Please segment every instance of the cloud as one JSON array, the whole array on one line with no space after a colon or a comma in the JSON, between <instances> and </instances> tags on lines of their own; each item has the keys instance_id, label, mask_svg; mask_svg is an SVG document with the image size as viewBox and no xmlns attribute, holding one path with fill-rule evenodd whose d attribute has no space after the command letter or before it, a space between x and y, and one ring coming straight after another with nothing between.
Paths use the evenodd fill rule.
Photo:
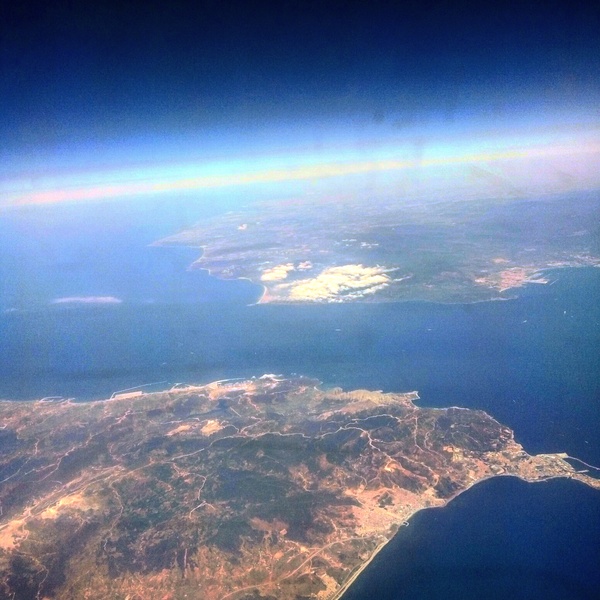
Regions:
<instances>
[{"instance_id":1,"label":"cloud","mask_svg":"<svg viewBox=\"0 0 600 600\"><path fill-rule=\"evenodd\" d=\"M351 299L356 299L373 294L388 286L391 280L387 274L390 270L380 266L368 267L358 264L351 264L324 269L317 277L277 285L275 291L277 296L283 295L291 301L340 302Z\"/></svg>"},{"instance_id":2,"label":"cloud","mask_svg":"<svg viewBox=\"0 0 600 600\"><path fill-rule=\"evenodd\" d=\"M50 303L54 304L118 304L122 303L122 299L111 296L73 296L71 297L63 297L55 299Z\"/></svg>"}]
</instances>

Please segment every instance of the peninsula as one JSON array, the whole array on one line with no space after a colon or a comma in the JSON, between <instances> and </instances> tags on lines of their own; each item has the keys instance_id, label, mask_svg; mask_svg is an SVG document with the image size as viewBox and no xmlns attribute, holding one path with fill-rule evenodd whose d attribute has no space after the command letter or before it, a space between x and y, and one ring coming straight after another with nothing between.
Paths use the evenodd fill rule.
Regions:
<instances>
[{"instance_id":1,"label":"peninsula","mask_svg":"<svg viewBox=\"0 0 600 600\"><path fill-rule=\"evenodd\" d=\"M202 254L189 268L208 270L212 275L224 279L246 278L263 287L261 302L286 303L388 302L421 300L437 302L468 302L514 298L516 288L531 283L550 283L544 272L562 267L600 266L597 223L600 218L600 202L597 192L576 195L558 194L535 197L451 197L447 193L442 200L408 197L393 189L376 196L350 193L342 198L324 193L291 201L275 200L254 203L204 221L195 226L158 241L156 245L181 245L202 248Z\"/></svg>"},{"instance_id":2,"label":"peninsula","mask_svg":"<svg viewBox=\"0 0 600 600\"><path fill-rule=\"evenodd\" d=\"M1 597L80 599L139 598L229 600L337 599L378 551L417 510L441 506L477 482L494 476L511 475L533 482L558 477L574 478L600 490L600 481L574 468L563 454L529 455L514 439L512 431L481 411L456 408L435 409L418 407L416 391L402 394L362 390L323 389L316 380L300 377L288 380L267 374L257 379L223 381L201 386L178 386L160 393L124 394L105 401L78 403L66 400L0 403L0 593Z\"/></svg>"}]
</instances>

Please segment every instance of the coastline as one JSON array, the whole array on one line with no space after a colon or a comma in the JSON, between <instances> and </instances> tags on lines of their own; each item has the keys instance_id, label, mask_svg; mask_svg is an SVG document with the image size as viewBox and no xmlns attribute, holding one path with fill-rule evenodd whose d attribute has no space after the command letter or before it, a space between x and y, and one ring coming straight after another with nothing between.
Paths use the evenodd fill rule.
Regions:
<instances>
[{"instance_id":1,"label":"coastline","mask_svg":"<svg viewBox=\"0 0 600 600\"><path fill-rule=\"evenodd\" d=\"M578 481L583 485L596 488L600 492L600 479L597 486L591 486L575 477L564 475L549 476L541 479L530 479L514 474L494 474L474 482L463 490L461 490L441 504L437 506L428 506L420 508L411 513L399 527L392 537L378 545L367 560L356 568L338 590L337 590L325 600L342 600L345 593L350 590L352 586L361 575L369 566L379 554L401 531L403 527L410 525L410 520L414 518L419 512L436 509L444 509L449 505L457 498L478 485L497 478L514 478L529 484L534 484L541 483L552 480L562 479L574 481ZM557 453L548 455L561 457L563 453Z\"/></svg>"},{"instance_id":2,"label":"coastline","mask_svg":"<svg viewBox=\"0 0 600 600\"><path fill-rule=\"evenodd\" d=\"M397 535L395 533L391 538L379 544L368 559L363 564L359 565L349 577L349 578L333 595L328 597L327 600L341 600L342 596L348 591L356 580L371 563L384 547Z\"/></svg>"},{"instance_id":3,"label":"coastline","mask_svg":"<svg viewBox=\"0 0 600 600\"><path fill-rule=\"evenodd\" d=\"M528 455L519 444L515 443L510 430L504 431L494 419L485 415L485 427L492 425L493 439L502 440L502 444L469 455L469 446L450 447L446 451L456 455L468 471L454 470L452 457L437 465L437 474L452 477L453 472L458 476L455 487L446 488L447 494L434 493L435 479L429 479L429 485L408 494L401 484L387 479L380 482L377 494L384 492L387 497L391 494L392 501L377 505L378 498L363 485L339 487L340 497L351 496L357 500L347 517L353 519L348 529L338 527L331 537L319 540L313 548L302 548L297 561L284 560L276 582L269 578L257 581L247 579L245 567L232 582L234 589L225 595L232 598L256 590L271 593L282 582L298 576L307 576L321 581L319 592L312 596L324 600L341 600L388 543L395 538L402 526L409 524L416 514L429 508L444 508L464 492L481 482L499 477L514 477L528 483L563 478L575 479L596 489L600 490L600 480L574 469L572 465L564 462L566 453ZM73 422L97 423L101 428L110 414L112 428L119 426L125 431L133 426L133 421L124 422L131 414L143 414L136 447L146 438L147 417L152 409L161 408L163 412L152 412L152 424L168 426L160 434L171 445L173 435L184 435L194 427L199 428L192 436L211 436L215 426L223 428L232 424L238 433L223 433L225 439L239 436L243 423L255 423L257 406L252 402L253 394L287 392L299 389L302 393L313 388L317 389L316 395L300 396L301 405L293 404L293 413L302 421L307 406L316 423L321 419L328 419L332 398L337 398L339 412L347 422L347 428L371 431L354 424L354 416L368 401L376 406L374 416L389 417L387 405L399 402L409 411L397 417L410 416L418 395L414 392L387 395L381 392L356 389L343 393L342 389L319 393L317 381L300 378L287 385L276 375L264 375L258 378L232 378L215 380L205 385L175 384L168 389L146 394L140 390L132 394L131 388L121 389L104 408L94 407L81 408L80 419L73 414ZM69 484L72 488L61 487L54 489L38 503L37 515L52 507L68 506L61 498L69 497L79 490L82 482L77 478ZM171 416L183 405L176 398L191 392L201 392L203 406L200 414L205 417L186 419L184 415L173 421ZM240 403L235 405L240 414L231 405L231 411L242 422L220 423L211 409L224 398L232 398L231 392L238 392ZM195 446L174 451L170 457L158 456L156 461L150 460L144 468L197 455L204 449ZM242 433L242 437L257 439L265 435L303 435L299 432L288 434L277 426L251 433ZM298 553L298 546L282 540L284 553L279 557L266 553L267 562L262 564L267 569L288 552ZM338 565L339 570L336 578L326 577L319 566L310 561L318 556L322 564ZM182 491L186 511L197 504L196 485ZM112 471L104 469L97 473L90 469L90 484L95 483L97 477L106 478ZM201 467L197 483L203 488L211 469L205 472ZM377 466L377 473L392 472L387 467L396 460L392 455L389 463ZM199 468L197 457L189 465L185 460L182 466ZM250 553L246 555L249 565L254 565L256 557ZM457 423L464 422L453 413L448 415ZM40 412L41 423L46 423L48 415ZM120 439L120 432L111 430L116 439ZM400 429L398 440L405 440L405 436ZM324 435L336 435L335 427ZM220 451L228 453L229 442ZM65 406L55 415L64 415ZM449 409L432 409L431 413ZM354 410L349 409L348 403L353 403ZM217 475L211 482L220 480ZM164 413L164 407L168 407L169 412ZM345 559L345 552L352 549ZM115 401L126 400L125 404ZM192 512L201 507L196 505ZM403 457L411 455L404 452ZM368 476L364 470L361 475ZM70 452L75 453L76 446Z\"/></svg>"},{"instance_id":4,"label":"coastline","mask_svg":"<svg viewBox=\"0 0 600 600\"><path fill-rule=\"evenodd\" d=\"M445 305L470 305L487 302L515 300L520 297L519 290L535 284L553 285L557 281L544 278L551 273L567 269L592 268L600 268L600 259L596 257L582 257L580 263L571 264L567 262L560 264L549 264L539 267L511 267L527 272L513 284L503 287L489 282L484 286L491 295L487 298L475 299L468 299L475 294L467 292L462 300L429 299L420 297L400 298L381 298L377 295L356 299L346 300L344 296L328 300L290 300L270 295L268 286L259 280L250 276L224 277L214 274L210 268L202 265L208 245L194 245L183 242L173 242L167 238L150 243L149 246L162 247L184 247L196 250L201 250L201 254L188 266L188 271L199 270L205 271L209 276L222 281L246 281L261 288L260 294L255 302L251 302L246 306L253 306L265 304L302 306L311 305L368 304L387 304L420 302ZM476 281L472 281L473 289L477 289Z\"/></svg>"},{"instance_id":5,"label":"coastline","mask_svg":"<svg viewBox=\"0 0 600 600\"><path fill-rule=\"evenodd\" d=\"M422 511L445 508L457 498L472 488L489 480L496 479L502 477L514 478L529 484L539 483L557 479L565 479L574 480L600 491L600 480L595 477L589 476L593 483L583 481L577 474L585 474L582 472L574 471L572 475L565 474L549 475L538 478L528 478L515 473L493 473L474 481L448 498L438 505L419 507L408 515L403 515L397 529L392 536L380 542L365 561L356 567L349 575L347 580L336 590L326 597L326 600L343 600L344 595L381 552L400 532L403 527L410 525L410 520ZM134 397L153 394L187 393L204 389L215 391L222 387L251 384L254 380L241 377L211 381L203 384L193 384L177 383L169 388L152 392L140 392ZM600 470L599 468L584 462L563 452L533 455L564 460L566 458L580 462L591 469ZM133 396L115 393L109 400L131 400ZM472 409L458 406L452 406L441 408L432 407L431 410L446 410L450 408L468 411ZM416 396L410 400L412 404L420 399L418 392L411 392ZM258 380L273 376L266 374L255 378ZM321 386L323 382L318 382L317 387ZM70 404L70 399L65 402ZM143 388L143 384L137 388ZM233 595L239 593L234 591Z\"/></svg>"}]
</instances>

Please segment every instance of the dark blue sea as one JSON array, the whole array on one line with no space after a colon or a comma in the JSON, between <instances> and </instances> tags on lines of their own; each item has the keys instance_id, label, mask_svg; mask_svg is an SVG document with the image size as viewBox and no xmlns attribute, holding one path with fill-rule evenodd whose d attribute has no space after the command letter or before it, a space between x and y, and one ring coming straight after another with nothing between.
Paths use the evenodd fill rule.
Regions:
<instances>
[{"instance_id":1,"label":"dark blue sea","mask_svg":"<svg viewBox=\"0 0 600 600\"><path fill-rule=\"evenodd\" d=\"M36 208L0 215L0 398L19 400L59 395L85 400L103 398L118 390L151 383L160 388L176 382L201 382L269 373L302 374L319 378L327 385L395 391L419 390L422 405L481 408L511 427L528 452L565 452L593 464L600 465L600 269L569 269L552 272L553 285L525 287L516 300L457 305L423 303L293 306L253 305L261 290L249 282L220 282L202 271L186 270L200 250L148 246L156 240L232 207L242 200L215 196L211 202L108 203L102 206ZM600 597L600 493L569 481L533 485L499 478L477 486L442 509L417 514L364 574L347 598L583 598ZM112 304L53 303L61 298L113 298Z\"/></svg>"},{"instance_id":2,"label":"dark blue sea","mask_svg":"<svg viewBox=\"0 0 600 600\"><path fill-rule=\"evenodd\" d=\"M599 492L583 484L562 480L531 484L509 477L500 477L479 484L454 500L442 509L431 509L418 513L375 558L344 596L342 600L406 600L596 600L600 595L600 546L598 539L600 528Z\"/></svg>"}]
</instances>

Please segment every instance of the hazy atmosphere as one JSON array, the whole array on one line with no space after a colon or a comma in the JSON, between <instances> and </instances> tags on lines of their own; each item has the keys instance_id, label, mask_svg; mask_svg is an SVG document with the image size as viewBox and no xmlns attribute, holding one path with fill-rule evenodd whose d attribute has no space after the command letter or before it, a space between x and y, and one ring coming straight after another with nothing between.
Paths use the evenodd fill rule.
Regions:
<instances>
[{"instance_id":1,"label":"hazy atmosphere","mask_svg":"<svg viewBox=\"0 0 600 600\"><path fill-rule=\"evenodd\" d=\"M600 436L600 7L581 2L516 3L305 1L102 2L14 2L0 6L0 597L14 600L147 599L258 600L593 599L600 594Z\"/></svg>"}]
</instances>

